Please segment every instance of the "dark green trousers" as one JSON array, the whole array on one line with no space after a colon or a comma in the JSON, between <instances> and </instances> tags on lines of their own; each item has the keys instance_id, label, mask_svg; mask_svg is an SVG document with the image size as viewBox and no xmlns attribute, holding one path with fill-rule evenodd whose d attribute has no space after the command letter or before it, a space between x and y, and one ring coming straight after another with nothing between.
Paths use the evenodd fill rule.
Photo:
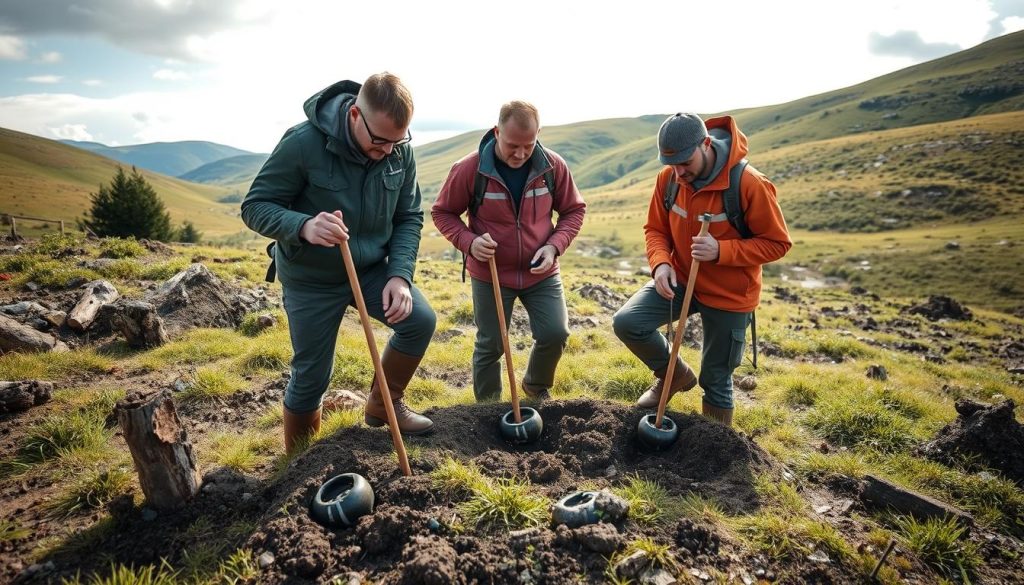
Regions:
<instances>
[{"instance_id":1,"label":"dark green trousers","mask_svg":"<svg viewBox=\"0 0 1024 585\"><path fill-rule=\"evenodd\" d=\"M355 305L352 288L347 283L338 287L318 288L283 285L283 293L293 351L290 380L286 389L284 404L293 413L305 413L318 409L327 390L333 369L335 348L338 330L346 309ZM388 344L395 350L408 355L423 356L436 327L436 316L426 299L415 286L411 286L413 309L403 321L389 326L395 331ZM387 281L387 264L382 262L358 277L369 316L385 324L382 294ZM364 350L368 363L370 359L368 351Z\"/></svg>"},{"instance_id":2,"label":"dark green trousers","mask_svg":"<svg viewBox=\"0 0 1024 585\"><path fill-rule=\"evenodd\" d=\"M702 355L698 381L704 392L704 402L720 408L733 408L732 373L741 363L745 345L745 334L752 313L723 311L706 306L692 299L689 314L700 313L704 332ZM657 330L669 322L671 309L671 320L676 321L681 313L685 286L675 287L675 299L671 301L659 296L652 280L631 297L613 317L613 328L619 339L651 370L667 367L671 348L670 341Z\"/></svg>"},{"instance_id":3,"label":"dark green trousers","mask_svg":"<svg viewBox=\"0 0 1024 585\"><path fill-rule=\"evenodd\" d=\"M506 323L506 327L510 326L514 300L519 299L527 312L534 344L523 381L533 388L550 389L554 382L555 371L564 349L569 335L567 311L560 275L553 275L526 289L500 288ZM502 388L500 360L504 357L492 284L472 278L472 291L475 321L478 328L473 357L473 371L474 393L477 401L499 400Z\"/></svg>"}]
</instances>

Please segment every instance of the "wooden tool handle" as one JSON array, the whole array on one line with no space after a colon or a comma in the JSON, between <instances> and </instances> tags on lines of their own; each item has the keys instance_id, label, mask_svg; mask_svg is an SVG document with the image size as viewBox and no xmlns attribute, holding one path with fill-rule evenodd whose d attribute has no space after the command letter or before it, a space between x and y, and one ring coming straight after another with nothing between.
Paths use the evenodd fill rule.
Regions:
<instances>
[{"instance_id":1,"label":"wooden tool handle","mask_svg":"<svg viewBox=\"0 0 1024 585\"><path fill-rule=\"evenodd\" d=\"M508 378L513 408L513 413L514 419L517 424L522 422L516 385L511 352L503 305L495 260L493 256L489 259L489 264L500 331L504 352L506 364L506 370Z\"/></svg>"}]
</instances>

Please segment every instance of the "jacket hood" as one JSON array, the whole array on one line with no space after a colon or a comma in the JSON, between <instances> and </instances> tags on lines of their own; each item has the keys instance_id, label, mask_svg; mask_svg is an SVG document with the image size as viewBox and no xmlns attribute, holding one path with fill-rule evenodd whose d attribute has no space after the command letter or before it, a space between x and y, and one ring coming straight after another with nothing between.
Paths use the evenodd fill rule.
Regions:
<instances>
[{"instance_id":1,"label":"jacket hood","mask_svg":"<svg viewBox=\"0 0 1024 585\"><path fill-rule=\"evenodd\" d=\"M305 101L303 108L310 123L326 135L343 141L347 144L346 132L342 125L343 119L342 111L343 107L354 101L361 87L359 83L353 81L345 80L333 84L313 95Z\"/></svg>"},{"instance_id":2,"label":"jacket hood","mask_svg":"<svg viewBox=\"0 0 1024 585\"><path fill-rule=\"evenodd\" d=\"M728 186L728 172L721 172L725 169L730 169L748 154L748 139L739 129L734 119L730 116L722 116L709 119L705 122L718 156L715 166L715 170L706 182L697 182L693 185L695 189L709 188L719 190ZM727 152L724 162L719 150Z\"/></svg>"}]
</instances>

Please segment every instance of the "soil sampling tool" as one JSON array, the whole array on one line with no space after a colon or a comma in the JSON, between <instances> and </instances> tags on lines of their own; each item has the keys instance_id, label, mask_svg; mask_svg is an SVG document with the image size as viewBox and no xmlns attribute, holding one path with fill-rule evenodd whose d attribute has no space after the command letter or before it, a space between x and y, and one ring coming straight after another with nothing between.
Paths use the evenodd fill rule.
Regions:
<instances>
[{"instance_id":1,"label":"soil sampling tool","mask_svg":"<svg viewBox=\"0 0 1024 585\"><path fill-rule=\"evenodd\" d=\"M333 477L320 487L310 505L310 515L318 523L329 528L343 528L353 526L359 517L371 513L374 503L374 493L369 483L363 476L353 473L347 473Z\"/></svg>"},{"instance_id":2,"label":"soil sampling tool","mask_svg":"<svg viewBox=\"0 0 1024 585\"><path fill-rule=\"evenodd\" d=\"M526 407L520 408L511 352L503 305L495 260L493 256L489 260L489 265L500 331L506 363L506 367L513 408L502 416L500 420L500 431L504 439L514 444L528 444L539 438L543 430L543 422L538 411L532 408Z\"/></svg>"},{"instance_id":3,"label":"soil sampling tool","mask_svg":"<svg viewBox=\"0 0 1024 585\"><path fill-rule=\"evenodd\" d=\"M645 415L638 424L638 438L643 446L656 451L669 448L677 439L679 430L675 422L664 415L670 393L670 387L675 371L677 359L689 312L700 261L693 259L691 265L678 326L676 328L660 398L657 413ZM698 218L702 224L699 236L707 236L712 214L704 213Z\"/></svg>"},{"instance_id":4,"label":"soil sampling tool","mask_svg":"<svg viewBox=\"0 0 1024 585\"><path fill-rule=\"evenodd\" d=\"M412 474L403 440L400 432L385 375L382 366L380 356L375 341L364 299L356 272L349 245L347 240L343 240L340 245L347 275L359 313L360 319L374 367L375 373L383 398L389 427L401 470L406 477Z\"/></svg>"}]
</instances>

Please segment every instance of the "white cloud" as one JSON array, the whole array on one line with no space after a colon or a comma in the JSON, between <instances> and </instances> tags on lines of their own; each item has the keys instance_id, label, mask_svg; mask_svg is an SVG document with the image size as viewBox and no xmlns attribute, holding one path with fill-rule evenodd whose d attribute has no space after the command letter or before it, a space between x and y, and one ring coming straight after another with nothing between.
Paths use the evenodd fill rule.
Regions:
<instances>
[{"instance_id":1,"label":"white cloud","mask_svg":"<svg viewBox=\"0 0 1024 585\"><path fill-rule=\"evenodd\" d=\"M20 60L26 58L26 49L24 41L18 37L6 35L0 35L0 60Z\"/></svg>"},{"instance_id":2,"label":"white cloud","mask_svg":"<svg viewBox=\"0 0 1024 585\"><path fill-rule=\"evenodd\" d=\"M188 74L179 70L165 69L162 69L155 71L152 78L163 81L180 81L187 80L190 78Z\"/></svg>"},{"instance_id":3,"label":"white cloud","mask_svg":"<svg viewBox=\"0 0 1024 585\"><path fill-rule=\"evenodd\" d=\"M62 59L61 53L55 51L51 51L42 54L39 58L40 63L52 64L60 62Z\"/></svg>"},{"instance_id":4,"label":"white cloud","mask_svg":"<svg viewBox=\"0 0 1024 585\"><path fill-rule=\"evenodd\" d=\"M24 80L34 83L47 84L53 84L58 83L62 80L62 76L52 75L39 75L37 76L30 76Z\"/></svg>"},{"instance_id":5,"label":"white cloud","mask_svg":"<svg viewBox=\"0 0 1024 585\"><path fill-rule=\"evenodd\" d=\"M82 124L67 124L56 128L52 127L48 128L51 134L58 139L81 141L94 141L93 137L86 129L86 125Z\"/></svg>"},{"instance_id":6,"label":"white cloud","mask_svg":"<svg viewBox=\"0 0 1024 585\"><path fill-rule=\"evenodd\" d=\"M1020 16L1013 16L1002 19L1000 23L1003 30L1003 34L1007 34L1019 31L1024 29L1024 17Z\"/></svg>"},{"instance_id":7,"label":"white cloud","mask_svg":"<svg viewBox=\"0 0 1024 585\"><path fill-rule=\"evenodd\" d=\"M100 80L96 79L88 79L82 81L82 84L88 86L93 87L100 86L104 83Z\"/></svg>"}]
</instances>

